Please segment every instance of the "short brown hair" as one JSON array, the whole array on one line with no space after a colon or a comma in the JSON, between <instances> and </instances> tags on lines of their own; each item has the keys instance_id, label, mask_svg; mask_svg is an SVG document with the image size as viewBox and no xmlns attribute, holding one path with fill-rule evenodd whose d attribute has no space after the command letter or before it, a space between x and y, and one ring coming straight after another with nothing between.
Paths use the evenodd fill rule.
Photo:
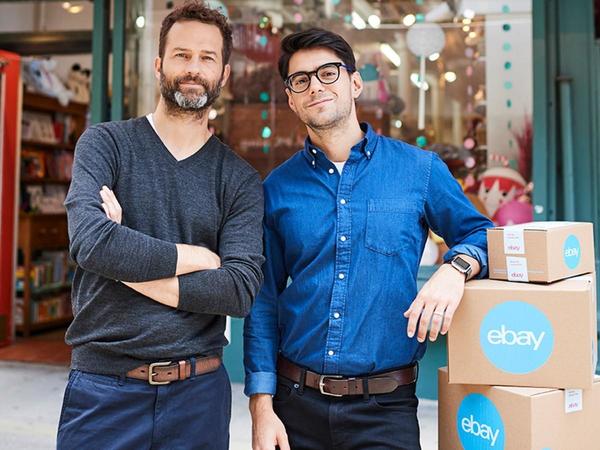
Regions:
<instances>
[{"instance_id":1,"label":"short brown hair","mask_svg":"<svg viewBox=\"0 0 600 450\"><path fill-rule=\"evenodd\" d=\"M228 64L232 49L232 29L226 17L216 10L209 7L202 2L196 1L190 1L175 9L166 16L162 23L160 32L159 45L159 57L162 59L164 55L168 33L174 24L178 22L189 21L197 21L205 24L214 25L218 27L221 33L223 41L222 56L224 65Z\"/></svg>"}]
</instances>

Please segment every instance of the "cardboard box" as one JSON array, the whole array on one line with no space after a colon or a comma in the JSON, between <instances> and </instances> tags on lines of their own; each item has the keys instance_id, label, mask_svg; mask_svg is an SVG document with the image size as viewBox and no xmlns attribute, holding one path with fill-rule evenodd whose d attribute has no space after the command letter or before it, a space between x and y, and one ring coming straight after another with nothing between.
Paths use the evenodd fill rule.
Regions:
<instances>
[{"instance_id":1,"label":"cardboard box","mask_svg":"<svg viewBox=\"0 0 600 450\"><path fill-rule=\"evenodd\" d=\"M491 280L476 280L466 283L464 295L454 317L448 336L448 363L451 383L564 388L591 388L597 359L597 336L595 278L592 274L568 279L548 285L519 283Z\"/></svg>"},{"instance_id":2,"label":"cardboard box","mask_svg":"<svg viewBox=\"0 0 600 450\"><path fill-rule=\"evenodd\" d=\"M600 440L597 435L600 413L600 377L596 377L592 388L588 390L573 390L569 391L545 388L530 388L464 385L449 384L446 367L438 370L438 441L440 450L479 450L483 449L526 450L587 450L600 449Z\"/></svg>"},{"instance_id":3,"label":"cardboard box","mask_svg":"<svg viewBox=\"0 0 600 450\"><path fill-rule=\"evenodd\" d=\"M503 227L487 229L489 269L489 278L503 280L529 282L550 282L582 274L594 272L594 259L593 223L561 222L533 222L525 224Z\"/></svg>"}]
</instances>

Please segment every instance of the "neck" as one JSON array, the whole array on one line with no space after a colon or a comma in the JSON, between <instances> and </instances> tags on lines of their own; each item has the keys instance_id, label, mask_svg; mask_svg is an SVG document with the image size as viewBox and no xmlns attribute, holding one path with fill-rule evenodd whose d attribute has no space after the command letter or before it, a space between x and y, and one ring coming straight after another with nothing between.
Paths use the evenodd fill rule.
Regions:
<instances>
[{"instance_id":1,"label":"neck","mask_svg":"<svg viewBox=\"0 0 600 450\"><path fill-rule=\"evenodd\" d=\"M362 140L364 136L363 132L356 117L352 117L345 123L340 126L334 128L322 130L311 128L307 126L309 137L312 143L323 151L331 162L343 162L347 160L349 156L351 148Z\"/></svg>"},{"instance_id":2,"label":"neck","mask_svg":"<svg viewBox=\"0 0 600 450\"><path fill-rule=\"evenodd\" d=\"M198 150L210 138L211 134L208 128L208 115L195 112L174 114L170 111L162 96L153 114L153 121L156 128L157 132L169 150L176 155L176 153L185 155L185 153Z\"/></svg>"}]
</instances>

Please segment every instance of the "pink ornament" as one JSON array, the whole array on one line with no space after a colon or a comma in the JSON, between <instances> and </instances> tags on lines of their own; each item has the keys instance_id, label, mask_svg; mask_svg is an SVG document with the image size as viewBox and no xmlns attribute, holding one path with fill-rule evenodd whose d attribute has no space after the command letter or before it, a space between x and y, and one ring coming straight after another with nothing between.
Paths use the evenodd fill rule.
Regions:
<instances>
[{"instance_id":1,"label":"pink ornament","mask_svg":"<svg viewBox=\"0 0 600 450\"><path fill-rule=\"evenodd\" d=\"M295 13L294 15L294 19L295 23L301 23L303 19L303 18L302 14L298 13Z\"/></svg>"},{"instance_id":2,"label":"pink ornament","mask_svg":"<svg viewBox=\"0 0 600 450\"><path fill-rule=\"evenodd\" d=\"M525 223L533 221L533 209L531 204L526 201L513 200L501 206L497 211L493 219L498 226L502 226Z\"/></svg>"},{"instance_id":3,"label":"pink ornament","mask_svg":"<svg viewBox=\"0 0 600 450\"><path fill-rule=\"evenodd\" d=\"M294 3L297 5L302 5L303 1L304 0L294 0Z\"/></svg>"}]
</instances>

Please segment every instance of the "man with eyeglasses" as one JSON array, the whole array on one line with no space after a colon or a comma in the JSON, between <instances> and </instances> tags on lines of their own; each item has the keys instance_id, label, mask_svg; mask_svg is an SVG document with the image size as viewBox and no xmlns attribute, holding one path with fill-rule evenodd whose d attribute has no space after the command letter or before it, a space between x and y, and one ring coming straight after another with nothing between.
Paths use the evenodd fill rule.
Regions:
<instances>
[{"instance_id":1,"label":"man with eyeglasses","mask_svg":"<svg viewBox=\"0 0 600 450\"><path fill-rule=\"evenodd\" d=\"M306 126L308 135L303 149L271 173L264 184L265 196L264 240L266 261L263 267L265 280L245 325L246 394L250 397L254 449L410 449L420 449L415 388L418 373L417 362L425 353L427 333L432 341L448 331L467 279L487 274L486 229L493 224L474 209L444 164L434 153L376 134L368 124L358 122L355 102L363 87L350 46L340 35L321 29L311 29L284 37L278 69L285 83L289 106ZM444 263L417 294L416 276L429 228L443 237L450 248Z\"/></svg>"}]
</instances>

